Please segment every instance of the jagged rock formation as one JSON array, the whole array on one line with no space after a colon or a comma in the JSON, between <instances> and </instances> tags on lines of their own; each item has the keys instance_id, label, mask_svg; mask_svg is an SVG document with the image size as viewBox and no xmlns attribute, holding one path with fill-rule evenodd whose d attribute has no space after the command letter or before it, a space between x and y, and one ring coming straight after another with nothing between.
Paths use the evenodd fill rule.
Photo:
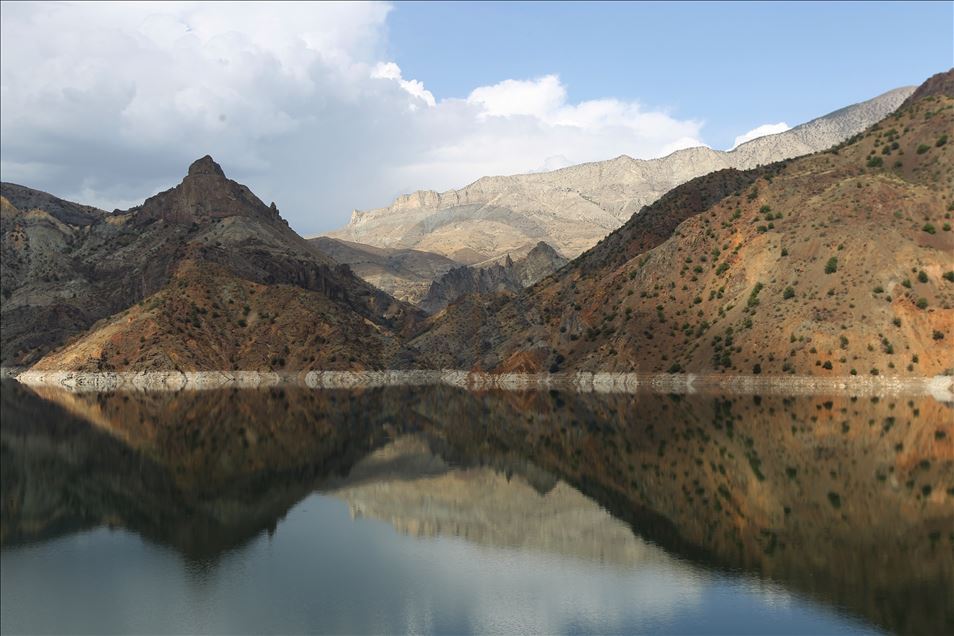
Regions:
<instances>
[{"instance_id":1,"label":"jagged rock formation","mask_svg":"<svg viewBox=\"0 0 954 636\"><path fill-rule=\"evenodd\" d=\"M2 351L4 364L28 364L93 326L93 330L42 362L38 368L117 369L129 368L172 369L269 368L320 361L338 368L380 367L396 347L394 332L416 317L418 312L355 277L347 267L336 264L289 228L274 204L267 206L244 186L226 178L220 167L208 156L195 162L181 184L127 211L108 214L18 186L4 184L2 227L3 262Z\"/></svg>"},{"instance_id":2,"label":"jagged rock formation","mask_svg":"<svg viewBox=\"0 0 954 636\"><path fill-rule=\"evenodd\" d=\"M462 296L468 294L507 293L511 294L516 293L553 273L569 262L553 248L541 241L522 258L515 261L508 255L503 259L503 263L495 263L484 266L463 266L452 269L439 279L434 281L418 306L428 313L436 313Z\"/></svg>"},{"instance_id":3,"label":"jagged rock formation","mask_svg":"<svg viewBox=\"0 0 954 636\"><path fill-rule=\"evenodd\" d=\"M723 171L702 177L673 190L543 284L510 299L467 297L433 318L409 345L435 368L476 368L504 371L672 371L826 375L873 374L931 376L954 368L954 224L950 185L954 179L954 159L948 137L954 126L954 95L941 88L893 114L834 149L750 171Z\"/></svg>"},{"instance_id":4,"label":"jagged rock formation","mask_svg":"<svg viewBox=\"0 0 954 636\"><path fill-rule=\"evenodd\" d=\"M324 237L317 237L308 240L323 253L339 263L348 265L355 274L367 282L400 300L416 305L425 296L432 282L461 264L442 255L417 250L381 248Z\"/></svg>"},{"instance_id":5,"label":"jagged rock formation","mask_svg":"<svg viewBox=\"0 0 954 636\"><path fill-rule=\"evenodd\" d=\"M420 191L399 197L392 205L384 208L354 212L348 225L327 236L387 248L415 249L436 252L467 264L515 252L543 240L571 259L626 222L634 214L672 188L701 175L725 168L747 169L829 148L866 128L895 110L914 90L913 86L894 90L863 103L852 105L786 131L752 140L727 153L704 147L685 149L659 159L639 160L626 156L606 161L588 163L549 172L509 176L484 177L462 189L444 192Z\"/></svg>"}]
</instances>

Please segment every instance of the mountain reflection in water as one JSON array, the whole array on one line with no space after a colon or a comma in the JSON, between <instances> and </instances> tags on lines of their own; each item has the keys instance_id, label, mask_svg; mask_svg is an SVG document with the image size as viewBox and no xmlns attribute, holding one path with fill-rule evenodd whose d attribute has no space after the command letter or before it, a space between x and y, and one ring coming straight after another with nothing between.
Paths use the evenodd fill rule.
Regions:
<instances>
[{"instance_id":1,"label":"mountain reflection in water","mask_svg":"<svg viewBox=\"0 0 954 636\"><path fill-rule=\"evenodd\" d=\"M568 392L470 392L446 386L334 390L285 389L150 393L75 393L2 382L2 461L3 631L31 631L24 621L27 572L49 572L63 555L30 566L36 551L60 549L69 537L85 537L86 555L126 555L132 535L93 529L120 528L148 540L130 560L147 564L176 553L202 577L224 573L246 593L286 604L282 625L227 624L209 617L175 624L188 631L572 631L576 630L735 631L885 630L902 633L954 632L954 428L951 407L928 398L758 397L576 394ZM444 605L389 615L382 586L410 596L424 577L434 589L429 602ZM380 533L429 538L401 543L401 557L430 568L395 582L399 568ZM293 604L308 567L334 567L306 603L324 622ZM797 622L780 623L775 615L743 603L750 588L767 605L803 607ZM449 620L485 598L474 590L502 587L478 622ZM91 623L86 631L158 630L165 623ZM336 598L353 583L355 611L323 606L315 598ZM240 560L265 551L272 557L262 572L249 572ZM633 616L614 622L610 606L615 597ZM444 598L465 581L473 598ZM156 580L144 587L159 593L162 567L155 565ZM347 514L378 520L371 526L350 522ZM83 625L68 623L59 630L84 631ZM275 565L287 551L287 568Z\"/></svg>"}]
</instances>

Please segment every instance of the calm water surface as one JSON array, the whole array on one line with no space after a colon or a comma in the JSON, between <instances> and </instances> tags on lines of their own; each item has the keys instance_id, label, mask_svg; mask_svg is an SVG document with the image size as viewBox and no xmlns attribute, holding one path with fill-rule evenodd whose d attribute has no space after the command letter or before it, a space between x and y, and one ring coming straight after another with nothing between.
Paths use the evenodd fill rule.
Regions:
<instances>
[{"instance_id":1,"label":"calm water surface","mask_svg":"<svg viewBox=\"0 0 954 636\"><path fill-rule=\"evenodd\" d=\"M699 634L941 633L954 631L954 430L951 407L929 399L811 398L571 394L554 392L469 392L445 386L347 391L292 390L74 394L2 383L2 558L0 562L0 628L5 633L186 633L603 632Z\"/></svg>"}]
</instances>

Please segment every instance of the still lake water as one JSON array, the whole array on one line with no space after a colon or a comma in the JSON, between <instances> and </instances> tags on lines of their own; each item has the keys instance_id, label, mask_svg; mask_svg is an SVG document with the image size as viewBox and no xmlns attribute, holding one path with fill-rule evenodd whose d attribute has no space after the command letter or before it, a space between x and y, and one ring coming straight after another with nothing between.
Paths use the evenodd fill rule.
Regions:
<instances>
[{"instance_id":1,"label":"still lake water","mask_svg":"<svg viewBox=\"0 0 954 636\"><path fill-rule=\"evenodd\" d=\"M0 629L4 633L396 633L528 633L610 632L694 634L941 633L954 632L954 426L951 406L926 398L610 395L536 391L474 393L446 386L352 390L283 389L148 393L75 393L3 382L0 436L2 495L0 578Z\"/></svg>"}]
</instances>

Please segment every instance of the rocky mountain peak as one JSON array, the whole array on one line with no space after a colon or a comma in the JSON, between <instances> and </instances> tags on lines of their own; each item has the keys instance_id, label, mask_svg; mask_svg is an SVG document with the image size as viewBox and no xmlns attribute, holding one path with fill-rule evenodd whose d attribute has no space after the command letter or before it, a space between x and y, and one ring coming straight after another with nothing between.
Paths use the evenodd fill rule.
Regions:
<instances>
[{"instance_id":1,"label":"rocky mountain peak","mask_svg":"<svg viewBox=\"0 0 954 636\"><path fill-rule=\"evenodd\" d=\"M173 188L149 198L142 205L132 210L141 221L160 219L175 223L201 223L216 219L237 216L256 218L263 220L283 222L274 203L270 207L252 193L248 187L227 178L221 166L210 156L206 155L191 164L186 176L180 184Z\"/></svg>"},{"instance_id":2,"label":"rocky mountain peak","mask_svg":"<svg viewBox=\"0 0 954 636\"><path fill-rule=\"evenodd\" d=\"M188 170L188 176L207 175L212 175L225 178L224 172L219 164L209 155L205 155L191 164Z\"/></svg>"}]
</instances>

